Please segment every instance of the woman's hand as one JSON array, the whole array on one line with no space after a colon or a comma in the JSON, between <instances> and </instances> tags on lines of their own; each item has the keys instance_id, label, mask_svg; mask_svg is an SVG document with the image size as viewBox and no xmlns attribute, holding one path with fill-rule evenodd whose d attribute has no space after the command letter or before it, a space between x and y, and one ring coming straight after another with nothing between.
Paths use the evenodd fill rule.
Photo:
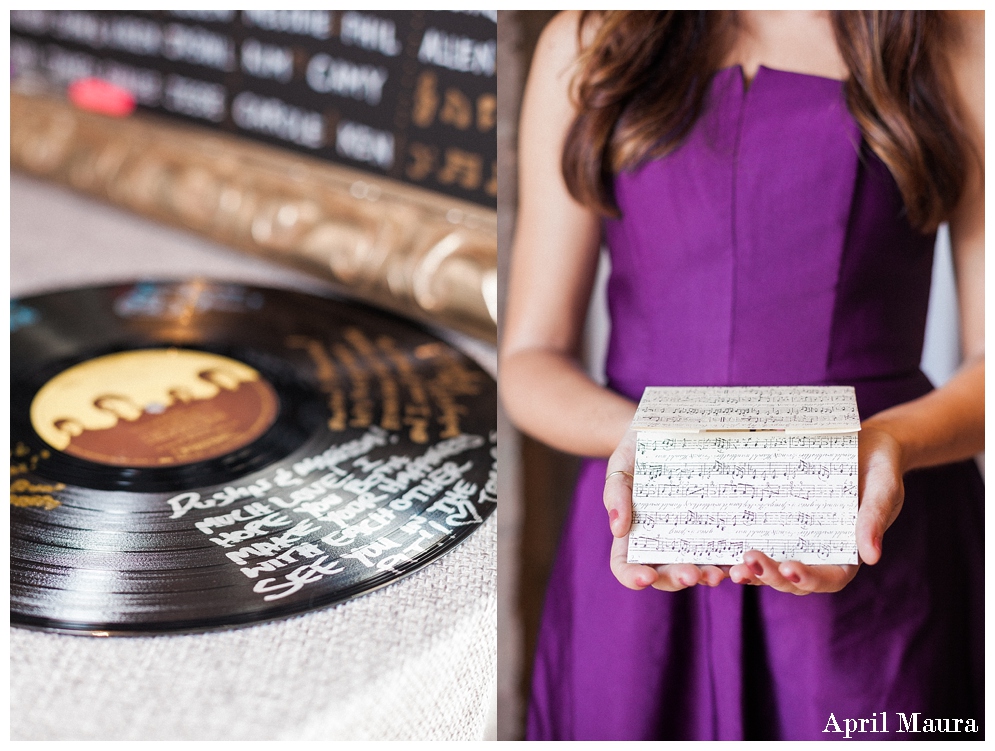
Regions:
<instances>
[{"instance_id":1,"label":"woman's hand","mask_svg":"<svg viewBox=\"0 0 995 751\"><path fill-rule=\"evenodd\" d=\"M858 554L861 561L873 565L881 559L883 534L897 518L904 500L904 487L901 449L896 439L886 430L874 426L872 420L863 424L858 439L858 486L859 506L856 528ZM859 565L806 565L797 561L777 562L760 552L753 549L744 555L744 563L733 566L728 573L735 583L771 586L780 591L801 595L817 592L836 592L846 586L857 573Z\"/></svg>"},{"instance_id":2,"label":"woman's hand","mask_svg":"<svg viewBox=\"0 0 995 751\"><path fill-rule=\"evenodd\" d=\"M604 501L614 539L611 554L611 570L622 584L633 589L642 589L648 586L667 591L674 591L698 584L717 585L727 576L739 584L764 585L793 594L839 591L854 578L859 565L806 565L797 561L777 562L757 550L746 552L743 563L731 567L706 565L676 564L655 566L627 563L628 535L632 520L632 475L635 453L635 432L630 429L610 458L607 466ZM863 425L858 442L858 493L860 501L856 527L858 555L861 561L873 565L881 558L883 535L899 515L904 498L902 456L899 444L887 430L875 426L872 419Z\"/></svg>"},{"instance_id":3,"label":"woman's hand","mask_svg":"<svg viewBox=\"0 0 995 751\"><path fill-rule=\"evenodd\" d=\"M700 567L692 564L673 564L653 566L627 563L628 536L632 521L632 476L634 465L636 438L635 430L629 429L608 461L604 494L604 502L608 514L610 527L614 538L611 551L611 570L621 584L629 588L639 590L650 586L663 591L675 591L699 584L717 586L728 574L720 567L708 565Z\"/></svg>"}]
</instances>

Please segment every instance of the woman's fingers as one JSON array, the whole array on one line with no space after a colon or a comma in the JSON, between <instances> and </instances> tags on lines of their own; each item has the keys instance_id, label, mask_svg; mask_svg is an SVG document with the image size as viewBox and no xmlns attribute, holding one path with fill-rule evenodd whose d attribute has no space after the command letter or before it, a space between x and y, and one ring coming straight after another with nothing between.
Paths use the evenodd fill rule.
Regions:
<instances>
[{"instance_id":1,"label":"woman's fingers","mask_svg":"<svg viewBox=\"0 0 995 751\"><path fill-rule=\"evenodd\" d=\"M890 467L879 465L867 468L864 477L864 486L857 518L856 531L858 553L862 561L872 565L880 559L884 534L897 517L904 502L904 490L902 478L891 471Z\"/></svg>"},{"instance_id":2,"label":"woman's fingers","mask_svg":"<svg viewBox=\"0 0 995 751\"><path fill-rule=\"evenodd\" d=\"M631 564L627 562L628 535L613 538L610 560L610 566L613 573L620 583L629 588L639 590L652 585L655 586L660 577L659 573L652 567L638 564Z\"/></svg>"},{"instance_id":3,"label":"woman's fingers","mask_svg":"<svg viewBox=\"0 0 995 751\"><path fill-rule=\"evenodd\" d=\"M695 566L690 564L674 564L655 567L659 577L652 587L664 591L675 591L694 586L702 582L702 571Z\"/></svg>"},{"instance_id":4,"label":"woman's fingers","mask_svg":"<svg viewBox=\"0 0 995 751\"><path fill-rule=\"evenodd\" d=\"M668 564L654 567L640 564L630 564L627 560L628 535L613 540L611 552L611 570L621 584L629 588L639 590L651 586L656 589L664 591L676 591L697 585L717 586L728 574L717 566L698 566L691 564Z\"/></svg>"},{"instance_id":5,"label":"woman's fingers","mask_svg":"<svg viewBox=\"0 0 995 751\"><path fill-rule=\"evenodd\" d=\"M858 565L822 565L808 566L795 561L779 563L778 570L779 574L793 584L798 594L819 593L828 593L840 591L853 579L858 569Z\"/></svg>"},{"instance_id":6,"label":"woman's fingers","mask_svg":"<svg viewBox=\"0 0 995 751\"><path fill-rule=\"evenodd\" d=\"M778 563L759 551L751 550L744 554L744 564L752 575L754 583L766 585L778 590L795 594L800 594L804 591L797 587L795 581L786 577L781 571Z\"/></svg>"},{"instance_id":7,"label":"woman's fingers","mask_svg":"<svg viewBox=\"0 0 995 751\"><path fill-rule=\"evenodd\" d=\"M731 566L729 570L729 577L734 583L744 585L761 585L762 583L757 577L746 563L742 563Z\"/></svg>"},{"instance_id":8,"label":"woman's fingers","mask_svg":"<svg viewBox=\"0 0 995 751\"><path fill-rule=\"evenodd\" d=\"M717 586L724 579L728 576L727 572L721 567L709 565L701 566L702 578L701 583L713 587Z\"/></svg>"},{"instance_id":9,"label":"woman's fingers","mask_svg":"<svg viewBox=\"0 0 995 751\"><path fill-rule=\"evenodd\" d=\"M886 431L868 426L862 430L858 446L860 471L858 490L860 501L856 525L856 542L860 560L874 565L881 557L883 536L900 513L904 499L900 449L894 438ZM778 563L754 549L744 554L744 562L731 567L729 576L735 583L769 586L780 591L796 594L839 591L853 579L858 569L858 565L806 565L796 561Z\"/></svg>"},{"instance_id":10,"label":"woman's fingers","mask_svg":"<svg viewBox=\"0 0 995 751\"><path fill-rule=\"evenodd\" d=\"M632 486L632 474L623 470L617 470L608 474L605 481L604 496L605 507L608 511L609 523L613 535L617 538L627 535L630 529L632 516L631 510Z\"/></svg>"},{"instance_id":11,"label":"woman's fingers","mask_svg":"<svg viewBox=\"0 0 995 751\"><path fill-rule=\"evenodd\" d=\"M777 562L759 551L751 550L744 554L744 563L733 566L730 570L729 576L735 583L769 586L779 591L800 595L818 592L835 592L843 588L856 574L858 566L821 565L809 566L796 561Z\"/></svg>"},{"instance_id":12,"label":"woman's fingers","mask_svg":"<svg viewBox=\"0 0 995 751\"><path fill-rule=\"evenodd\" d=\"M904 490L900 450L897 441L884 430L868 426L862 429L858 447L860 471L858 492L860 500L856 528L857 547L859 556L862 561L872 565L880 559L884 533L896 519L904 503Z\"/></svg>"},{"instance_id":13,"label":"woman's fingers","mask_svg":"<svg viewBox=\"0 0 995 751\"><path fill-rule=\"evenodd\" d=\"M629 533L632 517L632 486L636 438L634 431L629 429L608 461L603 499L609 519L609 524L614 537L619 538Z\"/></svg>"}]
</instances>

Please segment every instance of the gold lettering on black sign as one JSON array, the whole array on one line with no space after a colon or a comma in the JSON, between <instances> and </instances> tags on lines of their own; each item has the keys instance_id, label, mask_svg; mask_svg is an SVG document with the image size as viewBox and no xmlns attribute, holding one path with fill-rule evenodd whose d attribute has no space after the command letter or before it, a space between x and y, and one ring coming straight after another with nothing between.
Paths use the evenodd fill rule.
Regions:
<instances>
[{"instance_id":1,"label":"gold lettering on black sign","mask_svg":"<svg viewBox=\"0 0 995 751\"><path fill-rule=\"evenodd\" d=\"M412 116L412 121L419 127L428 127L434 120L439 104L439 97L437 91L437 79L434 73L426 71L419 76L415 89Z\"/></svg>"},{"instance_id":2,"label":"gold lettering on black sign","mask_svg":"<svg viewBox=\"0 0 995 751\"><path fill-rule=\"evenodd\" d=\"M487 132L495 127L496 123L496 109L497 111L496 97L491 94L483 94L477 98L477 130L483 133Z\"/></svg>"},{"instance_id":3,"label":"gold lettering on black sign","mask_svg":"<svg viewBox=\"0 0 995 751\"><path fill-rule=\"evenodd\" d=\"M491 164L491 176L485 185L484 188L486 194L492 196L497 196L497 162L495 159Z\"/></svg>"},{"instance_id":4,"label":"gold lettering on black sign","mask_svg":"<svg viewBox=\"0 0 995 751\"><path fill-rule=\"evenodd\" d=\"M458 89L450 87L446 90L443 105L439 115L440 122L451 125L461 130L467 130L472 124L474 115L472 102L465 94Z\"/></svg>"},{"instance_id":5,"label":"gold lettering on black sign","mask_svg":"<svg viewBox=\"0 0 995 751\"><path fill-rule=\"evenodd\" d=\"M406 169L406 173L409 178L413 180L420 181L428 177L434 171L438 153L438 149L435 147L416 142L409 145L409 154L413 160L408 165Z\"/></svg>"},{"instance_id":6,"label":"gold lettering on black sign","mask_svg":"<svg viewBox=\"0 0 995 751\"><path fill-rule=\"evenodd\" d=\"M483 179L483 156L456 148L446 149L445 161L436 173L439 149L416 141L408 145L408 154L410 158L405 171L406 176L411 180L422 181L434 173L439 182L446 185L455 184L468 190L474 190L482 187L484 192L490 196L497 196L497 161L492 159L490 166L490 174L486 182L481 186Z\"/></svg>"},{"instance_id":7,"label":"gold lettering on black sign","mask_svg":"<svg viewBox=\"0 0 995 751\"><path fill-rule=\"evenodd\" d=\"M478 132L485 133L493 129L496 124L496 98L494 94L486 93L477 96L475 100L459 88L451 86L447 88L441 98L438 89L438 79L435 73L426 70L420 74L415 87L412 111L412 122L418 127L427 128L435 122L437 116L439 122L462 130L468 130L475 125Z\"/></svg>"},{"instance_id":8,"label":"gold lettering on black sign","mask_svg":"<svg viewBox=\"0 0 995 751\"><path fill-rule=\"evenodd\" d=\"M453 147L445 150L445 161L437 176L439 182L446 185L451 184L456 184L465 189L472 190L479 188L482 182L483 159L480 155Z\"/></svg>"}]
</instances>

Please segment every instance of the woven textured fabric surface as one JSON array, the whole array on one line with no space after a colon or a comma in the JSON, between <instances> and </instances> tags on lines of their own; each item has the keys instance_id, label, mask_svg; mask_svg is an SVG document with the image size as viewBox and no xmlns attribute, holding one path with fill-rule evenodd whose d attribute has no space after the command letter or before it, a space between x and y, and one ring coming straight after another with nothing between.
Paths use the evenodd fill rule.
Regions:
<instances>
[{"instance_id":1,"label":"woven textured fabric surface","mask_svg":"<svg viewBox=\"0 0 995 751\"><path fill-rule=\"evenodd\" d=\"M11 740L174 740L482 739L488 699L495 680L496 648L496 517L492 517L458 549L402 581L344 604L287 620L221 632L190 635L123 638L64 636L11 628Z\"/></svg>"},{"instance_id":2,"label":"woven textured fabric surface","mask_svg":"<svg viewBox=\"0 0 995 751\"><path fill-rule=\"evenodd\" d=\"M226 631L191 635L121 638L65 636L12 628L10 642L11 740L254 740L405 739L471 740L485 738L496 680L496 514L455 550L405 579L351 601L291 619ZM328 289L323 283L27 178L14 175L11 181L11 288L15 295L140 277L183 278L197 275L311 291Z\"/></svg>"}]
</instances>

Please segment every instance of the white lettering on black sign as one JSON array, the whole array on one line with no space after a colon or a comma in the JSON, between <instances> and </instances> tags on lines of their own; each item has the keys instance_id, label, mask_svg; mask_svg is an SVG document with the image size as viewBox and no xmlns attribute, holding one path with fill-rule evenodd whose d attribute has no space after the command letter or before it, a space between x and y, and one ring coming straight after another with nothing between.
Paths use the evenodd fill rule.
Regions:
<instances>
[{"instance_id":1,"label":"white lettering on black sign","mask_svg":"<svg viewBox=\"0 0 995 751\"><path fill-rule=\"evenodd\" d=\"M125 51L133 54L151 56L159 54L162 44L162 32L159 24L143 19L125 16L112 18L105 26L103 31L104 41L108 47Z\"/></svg>"},{"instance_id":2,"label":"white lettering on black sign","mask_svg":"<svg viewBox=\"0 0 995 751\"><path fill-rule=\"evenodd\" d=\"M232 104L232 116L235 122L240 128L268 135L311 148L319 148L324 144L325 138L324 118L320 113L304 110L286 103L277 98L257 96L251 92L245 91L236 96Z\"/></svg>"},{"instance_id":3,"label":"white lettering on black sign","mask_svg":"<svg viewBox=\"0 0 995 751\"><path fill-rule=\"evenodd\" d=\"M331 31L331 12L326 10L244 10L242 13L243 21L248 25L272 31L286 32L311 36L318 39L328 39Z\"/></svg>"},{"instance_id":4,"label":"white lettering on black sign","mask_svg":"<svg viewBox=\"0 0 995 751\"><path fill-rule=\"evenodd\" d=\"M369 14L355 11L346 11L342 14L341 23L340 39L345 44L376 52L392 57L399 55L403 47L396 37L396 26L393 21Z\"/></svg>"},{"instance_id":5,"label":"white lettering on black sign","mask_svg":"<svg viewBox=\"0 0 995 751\"><path fill-rule=\"evenodd\" d=\"M117 61L108 59L103 62L100 69L102 78L129 91L134 95L137 102L144 105L155 106L161 101L163 92L163 83L162 76L158 71L131 66Z\"/></svg>"},{"instance_id":6,"label":"white lettering on black sign","mask_svg":"<svg viewBox=\"0 0 995 751\"><path fill-rule=\"evenodd\" d=\"M49 27L50 19L50 12L42 10L10 10L10 24L12 28L22 31L35 34L42 34L46 33Z\"/></svg>"},{"instance_id":7,"label":"white lettering on black sign","mask_svg":"<svg viewBox=\"0 0 995 751\"><path fill-rule=\"evenodd\" d=\"M263 43L250 37L241 44L241 66L243 71L259 78L275 80L285 84L290 81L293 75L293 51L287 47Z\"/></svg>"},{"instance_id":8,"label":"white lettering on black sign","mask_svg":"<svg viewBox=\"0 0 995 751\"><path fill-rule=\"evenodd\" d=\"M234 19L236 11L232 10L172 10L168 12L175 17L200 21L229 22Z\"/></svg>"},{"instance_id":9,"label":"white lettering on black sign","mask_svg":"<svg viewBox=\"0 0 995 751\"><path fill-rule=\"evenodd\" d=\"M53 30L56 37L69 41L74 41L94 47L102 46L101 22L98 16L91 12L75 11L66 11L58 14Z\"/></svg>"},{"instance_id":10,"label":"white lettering on black sign","mask_svg":"<svg viewBox=\"0 0 995 751\"><path fill-rule=\"evenodd\" d=\"M87 53L71 51L54 45L49 45L46 49L46 68L50 76L58 82L65 84L84 77L92 76L96 68L96 60Z\"/></svg>"},{"instance_id":11,"label":"white lettering on black sign","mask_svg":"<svg viewBox=\"0 0 995 751\"><path fill-rule=\"evenodd\" d=\"M10 45L10 51L11 63L15 73L21 70L29 70L34 69L40 66L41 54L38 45L33 42L16 38L12 38Z\"/></svg>"},{"instance_id":12,"label":"white lettering on black sign","mask_svg":"<svg viewBox=\"0 0 995 751\"><path fill-rule=\"evenodd\" d=\"M170 75L167 79L164 105L167 110L214 122L224 121L226 90L223 85L191 79L176 75Z\"/></svg>"},{"instance_id":13,"label":"white lettering on black sign","mask_svg":"<svg viewBox=\"0 0 995 751\"><path fill-rule=\"evenodd\" d=\"M336 152L340 155L354 160L371 164L385 170L389 170L394 164L394 137L392 133L375 129L366 125L346 120L342 120L338 125L336 133Z\"/></svg>"},{"instance_id":14,"label":"white lettering on black sign","mask_svg":"<svg viewBox=\"0 0 995 751\"><path fill-rule=\"evenodd\" d=\"M165 28L164 41L164 54L167 59L186 62L223 71L234 71L234 51L232 43L226 36L212 32L200 27L177 24L170 24Z\"/></svg>"},{"instance_id":15,"label":"white lettering on black sign","mask_svg":"<svg viewBox=\"0 0 995 751\"><path fill-rule=\"evenodd\" d=\"M477 75L494 76L496 61L496 40L480 41L454 34L448 34L436 28L429 28L425 31L418 53L418 61L462 72L467 72Z\"/></svg>"},{"instance_id":16,"label":"white lettering on black sign","mask_svg":"<svg viewBox=\"0 0 995 751\"><path fill-rule=\"evenodd\" d=\"M348 60L333 58L323 52L312 56L307 68L306 77L308 85L315 91L322 93L330 93L363 101L371 105L379 104L383 94L383 88L388 78L388 72L385 68L354 63Z\"/></svg>"},{"instance_id":17,"label":"white lettering on black sign","mask_svg":"<svg viewBox=\"0 0 995 751\"><path fill-rule=\"evenodd\" d=\"M497 10L452 10L453 13L485 18L496 24L497 22Z\"/></svg>"}]
</instances>

